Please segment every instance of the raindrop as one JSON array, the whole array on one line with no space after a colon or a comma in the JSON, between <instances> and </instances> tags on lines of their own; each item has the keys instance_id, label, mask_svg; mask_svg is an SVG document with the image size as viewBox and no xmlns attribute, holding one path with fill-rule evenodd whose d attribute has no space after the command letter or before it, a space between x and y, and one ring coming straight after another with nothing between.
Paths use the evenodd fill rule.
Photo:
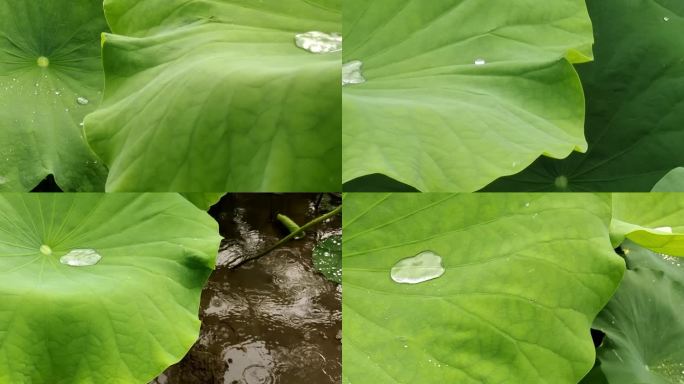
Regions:
<instances>
[{"instance_id":1,"label":"raindrop","mask_svg":"<svg viewBox=\"0 0 684 384\"><path fill-rule=\"evenodd\" d=\"M673 231L671 227L663 226L665 227L660 227L654 228L654 231L671 234L673 233Z\"/></svg>"},{"instance_id":2,"label":"raindrop","mask_svg":"<svg viewBox=\"0 0 684 384\"><path fill-rule=\"evenodd\" d=\"M415 284L438 278L444 274L445 270L442 264L442 257L431 251L424 251L415 256L403 259L396 263L391 270L391 279L398 283Z\"/></svg>"},{"instance_id":3,"label":"raindrop","mask_svg":"<svg viewBox=\"0 0 684 384\"><path fill-rule=\"evenodd\" d=\"M360 60L355 60L347 63L343 64L342 71L342 85L360 84L367 82L362 73L362 68L363 64Z\"/></svg>"},{"instance_id":4,"label":"raindrop","mask_svg":"<svg viewBox=\"0 0 684 384\"><path fill-rule=\"evenodd\" d=\"M474 64L479 66L487 64L486 63L486 61L484 59L480 58L479 58L474 61Z\"/></svg>"},{"instance_id":5,"label":"raindrop","mask_svg":"<svg viewBox=\"0 0 684 384\"><path fill-rule=\"evenodd\" d=\"M78 97L77 99L77 103L81 105L86 105L90 102L89 101L87 98L83 97Z\"/></svg>"},{"instance_id":6,"label":"raindrop","mask_svg":"<svg viewBox=\"0 0 684 384\"><path fill-rule=\"evenodd\" d=\"M96 250L92 249L73 249L68 253L60 258L60 262L65 265L81 267L79 266L91 266L97 264L101 260L102 256L98 254Z\"/></svg>"},{"instance_id":7,"label":"raindrop","mask_svg":"<svg viewBox=\"0 0 684 384\"><path fill-rule=\"evenodd\" d=\"M55 91L54 94L58 96L62 94L61 93L60 91Z\"/></svg>"},{"instance_id":8,"label":"raindrop","mask_svg":"<svg viewBox=\"0 0 684 384\"><path fill-rule=\"evenodd\" d=\"M663 17L663 19L666 23L667 22L671 19L670 18L666 16L667 17Z\"/></svg>"},{"instance_id":9,"label":"raindrop","mask_svg":"<svg viewBox=\"0 0 684 384\"><path fill-rule=\"evenodd\" d=\"M323 32L314 31L298 34L295 37L295 42L297 46L312 53L320 54L321 53L330 53L337 52L342 50L342 36L337 33L328 34Z\"/></svg>"},{"instance_id":10,"label":"raindrop","mask_svg":"<svg viewBox=\"0 0 684 384\"><path fill-rule=\"evenodd\" d=\"M243 379L246 384L270 384L274 382L274 379L272 375L266 367L259 365L251 365L244 369L243 374Z\"/></svg>"}]
</instances>

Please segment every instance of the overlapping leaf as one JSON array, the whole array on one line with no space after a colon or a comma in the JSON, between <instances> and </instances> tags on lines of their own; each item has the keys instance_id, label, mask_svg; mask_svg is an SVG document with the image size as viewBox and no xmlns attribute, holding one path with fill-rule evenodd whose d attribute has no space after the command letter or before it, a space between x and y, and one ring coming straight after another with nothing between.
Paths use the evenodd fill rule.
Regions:
<instances>
[{"instance_id":1,"label":"overlapping leaf","mask_svg":"<svg viewBox=\"0 0 684 384\"><path fill-rule=\"evenodd\" d=\"M613 205L613 220L611 226L611 235L615 246L619 245L626 238L642 246L654 251L671 255L684 256L684 196L677 193L617 193L612 195Z\"/></svg>"},{"instance_id":2,"label":"overlapping leaf","mask_svg":"<svg viewBox=\"0 0 684 384\"><path fill-rule=\"evenodd\" d=\"M594 361L594 348L588 331L594 318L616 289L625 265L613 251L609 239L610 204L607 196L583 195L536 195L350 194L344 200L343 277L344 383L577 383L590 369ZM445 273L439 278L415 285L397 284L390 277L390 270L396 262L429 249L442 256Z\"/></svg>"},{"instance_id":3,"label":"overlapping leaf","mask_svg":"<svg viewBox=\"0 0 684 384\"><path fill-rule=\"evenodd\" d=\"M198 310L201 290L214 265L219 242L217 223L177 194L5 194L0 197L0 383L62 384L83 383L146 383L168 366L180 360L194 343L199 333ZM102 256L96 265L76 267L60 263L60 258L75 249L90 249Z\"/></svg>"},{"instance_id":4,"label":"overlapping leaf","mask_svg":"<svg viewBox=\"0 0 684 384\"><path fill-rule=\"evenodd\" d=\"M362 60L366 83L343 87L343 181L347 182L363 176L381 174L423 191L471 191L479 189L500 177L521 171L542 154L557 158L567 157L573 150L587 150L583 133L584 101L579 79L571 64L591 60L592 28L583 0L521 1L493 0L489 1L447 0L426 2L421 0L346 0L344 11L345 61Z\"/></svg>"},{"instance_id":5,"label":"overlapping leaf","mask_svg":"<svg viewBox=\"0 0 684 384\"><path fill-rule=\"evenodd\" d=\"M680 149L684 138L682 126L684 119L684 40L672 37L684 34L684 2L676 0L588 0L587 2L596 33L595 62L578 66L587 99L587 114L586 131L589 147L587 154L575 154L563 161L542 158L522 173L499 181L487 189L512 191L531 190L606 191L647 192L669 171L684 164L684 152ZM560 178L564 178L566 183L555 183Z\"/></svg>"},{"instance_id":6,"label":"overlapping leaf","mask_svg":"<svg viewBox=\"0 0 684 384\"><path fill-rule=\"evenodd\" d=\"M340 181L340 83L340 53L313 54L295 46L295 34L309 31L340 32L341 5L338 0L288 0L263 2L240 0L201 1L197 0L106 0L105 10L114 34L106 35L103 46L106 80L106 90L102 107L85 121L88 141L110 168L106 189L113 191L169 191L192 192L239 191L311 191L338 190Z\"/></svg>"},{"instance_id":7,"label":"overlapping leaf","mask_svg":"<svg viewBox=\"0 0 684 384\"><path fill-rule=\"evenodd\" d=\"M668 173L652 188L652 192L684 192L684 167L679 167L674 169Z\"/></svg>"},{"instance_id":8,"label":"overlapping leaf","mask_svg":"<svg viewBox=\"0 0 684 384\"><path fill-rule=\"evenodd\" d=\"M314 267L329 280L338 283L342 283L342 235L334 235L317 243L312 252Z\"/></svg>"},{"instance_id":9,"label":"overlapping leaf","mask_svg":"<svg viewBox=\"0 0 684 384\"><path fill-rule=\"evenodd\" d=\"M82 121L85 115L94 110L100 101L103 82L103 73L100 55L100 35L107 27L100 2L88 0L34 0L30 1L0 1L0 191L29 191L50 173L62 189L83 191L104 189L106 169L88 147L82 134Z\"/></svg>"},{"instance_id":10,"label":"overlapping leaf","mask_svg":"<svg viewBox=\"0 0 684 384\"><path fill-rule=\"evenodd\" d=\"M684 317L681 309L684 305L684 268L681 260L657 254L627 242L623 247L628 268L618 291L596 320L594 326L606 334L604 341L597 351L599 366L594 369L593 375L581 382L585 384L604 383L614 384L637 383L662 384L684 383L684 350L681 345L684 334Z\"/></svg>"}]
</instances>

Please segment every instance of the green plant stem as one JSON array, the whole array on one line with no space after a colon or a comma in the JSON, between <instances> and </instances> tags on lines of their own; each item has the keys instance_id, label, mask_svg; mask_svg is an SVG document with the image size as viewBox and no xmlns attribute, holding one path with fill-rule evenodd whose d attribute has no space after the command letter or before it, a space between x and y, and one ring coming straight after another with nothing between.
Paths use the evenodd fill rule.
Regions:
<instances>
[{"instance_id":1,"label":"green plant stem","mask_svg":"<svg viewBox=\"0 0 684 384\"><path fill-rule=\"evenodd\" d=\"M291 233L263 251L256 255L245 259L233 267L233 269L245 263L259 258L267 254L277 248L281 246L299 234L327 219L332 217L341 212L342 204L333 210L312 220Z\"/></svg>"}]
</instances>

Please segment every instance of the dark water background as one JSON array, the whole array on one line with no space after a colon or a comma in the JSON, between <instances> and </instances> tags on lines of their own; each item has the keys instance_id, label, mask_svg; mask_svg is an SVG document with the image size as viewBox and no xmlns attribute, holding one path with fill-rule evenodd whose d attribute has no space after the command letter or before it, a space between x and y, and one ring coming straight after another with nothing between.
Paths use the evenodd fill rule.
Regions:
<instances>
[{"instance_id":1,"label":"dark water background","mask_svg":"<svg viewBox=\"0 0 684 384\"><path fill-rule=\"evenodd\" d=\"M294 240L258 259L240 264L244 259L257 254L286 235L287 231L275 218L278 213L285 214L301 225L331 210L341 203L339 196L327 194L239 194L226 196L210 210L210 214L219 221L221 233L225 238L221 246L216 268L202 294L200 317L203 322L200 338L183 360L170 368L151 383L158 384L333 384L341 383L341 287L327 280L313 268L311 256L312 250L317 241L334 234L340 234L341 219L339 215L311 230L301 240Z\"/></svg>"}]
</instances>

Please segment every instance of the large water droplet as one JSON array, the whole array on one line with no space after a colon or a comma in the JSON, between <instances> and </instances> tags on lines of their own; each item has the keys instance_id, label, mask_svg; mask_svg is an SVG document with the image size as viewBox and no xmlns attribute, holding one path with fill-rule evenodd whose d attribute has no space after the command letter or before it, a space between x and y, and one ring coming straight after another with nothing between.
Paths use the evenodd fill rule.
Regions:
<instances>
[{"instance_id":1,"label":"large water droplet","mask_svg":"<svg viewBox=\"0 0 684 384\"><path fill-rule=\"evenodd\" d=\"M96 250L92 249L73 249L68 253L60 258L60 262L65 265L81 267L79 266L89 266L97 264L102 258L100 254L98 254Z\"/></svg>"},{"instance_id":2,"label":"large water droplet","mask_svg":"<svg viewBox=\"0 0 684 384\"><path fill-rule=\"evenodd\" d=\"M486 63L486 61L484 59L480 58L479 58L475 60L474 64L479 66L487 64Z\"/></svg>"},{"instance_id":3,"label":"large water droplet","mask_svg":"<svg viewBox=\"0 0 684 384\"><path fill-rule=\"evenodd\" d=\"M654 228L655 231L665 233L671 234L673 233L673 229L671 227L665 226L664 227L660 227Z\"/></svg>"},{"instance_id":4,"label":"large water droplet","mask_svg":"<svg viewBox=\"0 0 684 384\"><path fill-rule=\"evenodd\" d=\"M81 105L86 105L90 102L89 101L87 98L83 97L78 97L77 99L77 103Z\"/></svg>"},{"instance_id":5,"label":"large water droplet","mask_svg":"<svg viewBox=\"0 0 684 384\"><path fill-rule=\"evenodd\" d=\"M48 67L50 62L48 58L43 56L37 58L37 65L40 67L44 68Z\"/></svg>"},{"instance_id":6,"label":"large water droplet","mask_svg":"<svg viewBox=\"0 0 684 384\"><path fill-rule=\"evenodd\" d=\"M361 84L367 82L362 73L363 62L356 60L347 63L343 64L342 71L342 84L343 86L351 84Z\"/></svg>"},{"instance_id":7,"label":"large water droplet","mask_svg":"<svg viewBox=\"0 0 684 384\"><path fill-rule=\"evenodd\" d=\"M312 53L328 53L337 52L342 50L342 35L335 33L329 34L317 31L311 31L305 33L297 34L295 37L295 41L297 46Z\"/></svg>"},{"instance_id":8,"label":"large water droplet","mask_svg":"<svg viewBox=\"0 0 684 384\"><path fill-rule=\"evenodd\" d=\"M41 253L47 256L51 255L52 253L52 252L51 248L47 245L41 245L39 249Z\"/></svg>"},{"instance_id":9,"label":"large water droplet","mask_svg":"<svg viewBox=\"0 0 684 384\"><path fill-rule=\"evenodd\" d=\"M442 264L442 257L431 251L424 251L415 256L403 259L396 263L391 270L391 279L398 283L415 284L438 278L444 274L445 270Z\"/></svg>"}]
</instances>

